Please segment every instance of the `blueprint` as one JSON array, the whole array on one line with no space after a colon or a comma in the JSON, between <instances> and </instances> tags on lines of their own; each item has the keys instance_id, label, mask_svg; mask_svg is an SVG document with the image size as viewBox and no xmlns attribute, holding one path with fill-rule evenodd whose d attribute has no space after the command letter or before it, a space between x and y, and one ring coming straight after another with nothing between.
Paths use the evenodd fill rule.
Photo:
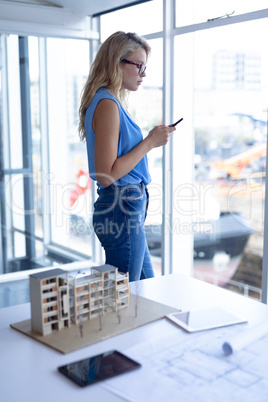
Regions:
<instances>
[{"instance_id":1,"label":"blueprint","mask_svg":"<svg viewBox=\"0 0 268 402\"><path fill-rule=\"evenodd\" d=\"M169 402L177 401L190 402L243 402L247 401L262 402L268 402L268 333L250 344L230 355L225 354L222 347L227 339L243 339L248 324L242 324L193 333L189 333L163 319L159 329L154 338L134 346L123 352L141 363L142 367L134 372L120 376L104 383L105 387L128 401Z\"/></svg>"}]
</instances>

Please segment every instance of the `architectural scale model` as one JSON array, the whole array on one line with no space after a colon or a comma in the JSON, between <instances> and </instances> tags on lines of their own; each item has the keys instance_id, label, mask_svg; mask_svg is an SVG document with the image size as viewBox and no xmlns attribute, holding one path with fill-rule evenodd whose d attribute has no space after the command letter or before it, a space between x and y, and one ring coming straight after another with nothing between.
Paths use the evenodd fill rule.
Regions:
<instances>
[{"instance_id":1,"label":"architectural scale model","mask_svg":"<svg viewBox=\"0 0 268 402\"><path fill-rule=\"evenodd\" d=\"M55 331L59 331L64 328L79 324L84 321L112 312L118 313L119 310L129 307L129 278L128 274L118 272L118 269L110 265L104 265L97 267L91 267L91 275L76 277L70 276L68 272L62 269L54 269L30 275L31 324L33 330L43 335L47 335Z\"/></svg>"}]
</instances>

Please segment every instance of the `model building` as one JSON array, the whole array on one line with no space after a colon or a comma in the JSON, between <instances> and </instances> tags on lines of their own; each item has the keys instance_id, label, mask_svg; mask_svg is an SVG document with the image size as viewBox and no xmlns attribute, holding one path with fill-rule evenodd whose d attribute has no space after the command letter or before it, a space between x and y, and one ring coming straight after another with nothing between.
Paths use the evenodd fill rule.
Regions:
<instances>
[{"instance_id":1,"label":"model building","mask_svg":"<svg viewBox=\"0 0 268 402\"><path fill-rule=\"evenodd\" d=\"M118 272L118 269L110 265L105 265L91 268L91 274L78 277L73 277L66 271L62 269L53 269L30 275L31 325L32 323L32 330L44 335L57 331L96 317L125 308L129 307L129 279L128 274Z\"/></svg>"}]
</instances>

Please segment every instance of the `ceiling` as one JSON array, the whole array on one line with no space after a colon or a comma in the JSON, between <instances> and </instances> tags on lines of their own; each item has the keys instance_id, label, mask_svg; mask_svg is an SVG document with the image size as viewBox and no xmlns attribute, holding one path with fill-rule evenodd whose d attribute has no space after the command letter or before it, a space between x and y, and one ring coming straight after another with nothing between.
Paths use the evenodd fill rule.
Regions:
<instances>
[{"instance_id":1,"label":"ceiling","mask_svg":"<svg viewBox=\"0 0 268 402\"><path fill-rule=\"evenodd\" d=\"M120 8L140 3L151 0L111 0L48 0L2 0L0 3L1 8L1 3L3 4L7 3L12 4L16 3L21 5L24 4L36 6L45 6L50 8L64 9L72 12L78 15L85 16L90 16L103 13Z\"/></svg>"},{"instance_id":2,"label":"ceiling","mask_svg":"<svg viewBox=\"0 0 268 402\"><path fill-rule=\"evenodd\" d=\"M105 13L111 11L151 0L0 0L0 34L15 34L21 36L58 37L66 38L87 39L99 39L99 33L95 30L91 29L90 17Z\"/></svg>"}]
</instances>

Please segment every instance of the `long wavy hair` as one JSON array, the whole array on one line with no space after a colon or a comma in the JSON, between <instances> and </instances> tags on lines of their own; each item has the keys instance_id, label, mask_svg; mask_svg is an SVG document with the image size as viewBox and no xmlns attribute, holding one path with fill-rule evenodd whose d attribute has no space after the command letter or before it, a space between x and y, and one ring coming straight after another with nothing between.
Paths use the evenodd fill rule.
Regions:
<instances>
[{"instance_id":1,"label":"long wavy hair","mask_svg":"<svg viewBox=\"0 0 268 402\"><path fill-rule=\"evenodd\" d=\"M140 37L135 33L126 33L122 31L118 31L106 39L99 49L90 69L88 78L81 94L81 101L79 109L79 122L78 131L80 139L83 141L85 140L85 128L84 124L86 111L96 92L101 87L105 87L113 94L122 105L124 105L128 91L126 90L121 90L123 75L120 66L120 61L129 57L131 53L142 47L145 51L148 59L151 49L146 40Z\"/></svg>"}]
</instances>

